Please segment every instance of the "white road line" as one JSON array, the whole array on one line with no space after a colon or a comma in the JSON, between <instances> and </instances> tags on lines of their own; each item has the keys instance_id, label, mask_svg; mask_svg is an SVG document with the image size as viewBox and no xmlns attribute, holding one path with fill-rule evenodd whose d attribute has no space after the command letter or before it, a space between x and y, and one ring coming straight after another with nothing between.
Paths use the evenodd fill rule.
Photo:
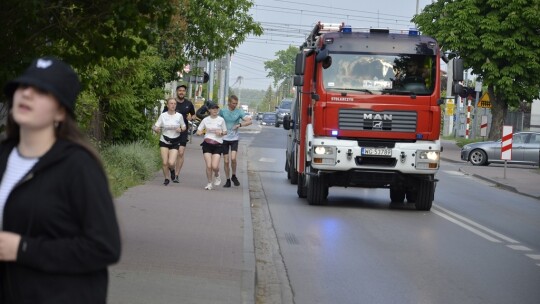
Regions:
<instances>
[{"instance_id":1,"label":"white road line","mask_svg":"<svg viewBox=\"0 0 540 304\"><path fill-rule=\"evenodd\" d=\"M525 246L521 245L508 245L506 246L514 250L521 251L531 251L533 250Z\"/></svg>"},{"instance_id":2,"label":"white road line","mask_svg":"<svg viewBox=\"0 0 540 304\"><path fill-rule=\"evenodd\" d=\"M511 238L492 230L484 226L464 217L448 210L442 207L437 205L436 208L440 209L446 213L470 225L478 228L496 237L505 241L506 242L514 244L519 244L519 242Z\"/></svg>"},{"instance_id":3,"label":"white road line","mask_svg":"<svg viewBox=\"0 0 540 304\"><path fill-rule=\"evenodd\" d=\"M536 260L540 260L540 254L527 254L525 255L532 259Z\"/></svg>"},{"instance_id":4,"label":"white road line","mask_svg":"<svg viewBox=\"0 0 540 304\"><path fill-rule=\"evenodd\" d=\"M501 241L486 234L474 228L455 219L439 211L433 209L430 211L458 225L476 234L481 237L485 238L489 241L496 243L501 243Z\"/></svg>"},{"instance_id":5,"label":"white road line","mask_svg":"<svg viewBox=\"0 0 540 304\"><path fill-rule=\"evenodd\" d=\"M451 175L465 176L465 174L461 172L457 171L449 170L443 170L443 172L448 174Z\"/></svg>"},{"instance_id":6,"label":"white road line","mask_svg":"<svg viewBox=\"0 0 540 304\"><path fill-rule=\"evenodd\" d=\"M275 163L276 161L276 159L271 158L267 158L263 157L259 159L260 162L264 162Z\"/></svg>"}]
</instances>

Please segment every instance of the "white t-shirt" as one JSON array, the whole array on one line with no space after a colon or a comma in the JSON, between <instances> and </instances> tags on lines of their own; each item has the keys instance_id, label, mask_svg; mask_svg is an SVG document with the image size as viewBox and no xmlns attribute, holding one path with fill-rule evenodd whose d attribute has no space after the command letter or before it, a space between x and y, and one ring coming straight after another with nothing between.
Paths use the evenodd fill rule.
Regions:
<instances>
[{"instance_id":1,"label":"white t-shirt","mask_svg":"<svg viewBox=\"0 0 540 304\"><path fill-rule=\"evenodd\" d=\"M30 170L34 165L38 162L39 158L26 158L20 155L17 148L14 148L11 152L8 158L6 169L2 178L0 186L0 227L4 226L3 225L3 215L5 204L9 195L15 186Z\"/></svg>"},{"instance_id":2,"label":"white t-shirt","mask_svg":"<svg viewBox=\"0 0 540 304\"><path fill-rule=\"evenodd\" d=\"M218 143L223 143L223 136L217 136L215 132L218 130L222 130L223 132L227 131L225 120L220 116L213 118L210 116L208 116L203 119L198 127L198 131L202 131L202 130L206 129L205 138L208 138L220 142Z\"/></svg>"},{"instance_id":3,"label":"white t-shirt","mask_svg":"<svg viewBox=\"0 0 540 304\"><path fill-rule=\"evenodd\" d=\"M175 114L171 115L167 112L163 112L159 117L154 126L162 129L161 135L159 140L165 143L169 142L162 136L166 136L170 138L176 138L180 136L180 132L175 131L180 127L186 127L182 114L175 112Z\"/></svg>"}]
</instances>

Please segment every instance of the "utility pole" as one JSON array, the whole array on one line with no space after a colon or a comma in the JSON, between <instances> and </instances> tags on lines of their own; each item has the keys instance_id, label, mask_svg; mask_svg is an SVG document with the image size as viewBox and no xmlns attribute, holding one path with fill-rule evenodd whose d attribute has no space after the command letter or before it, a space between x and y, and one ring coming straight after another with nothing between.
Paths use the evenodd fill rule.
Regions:
<instances>
[{"instance_id":1,"label":"utility pole","mask_svg":"<svg viewBox=\"0 0 540 304\"><path fill-rule=\"evenodd\" d=\"M230 63L230 53L227 53L226 57L225 74L224 85L225 85L224 89L223 104L224 106L227 102L228 97L229 93L229 81Z\"/></svg>"},{"instance_id":2,"label":"utility pole","mask_svg":"<svg viewBox=\"0 0 540 304\"><path fill-rule=\"evenodd\" d=\"M213 95L214 77L214 69L215 65L214 61L210 61L209 64L209 76L207 100L211 100L213 99Z\"/></svg>"}]
</instances>

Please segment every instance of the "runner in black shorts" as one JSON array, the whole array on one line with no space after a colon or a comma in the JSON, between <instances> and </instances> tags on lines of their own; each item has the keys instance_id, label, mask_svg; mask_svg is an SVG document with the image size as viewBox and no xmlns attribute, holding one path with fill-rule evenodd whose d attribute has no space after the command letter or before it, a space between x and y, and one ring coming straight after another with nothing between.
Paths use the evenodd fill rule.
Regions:
<instances>
[{"instance_id":1,"label":"runner in black shorts","mask_svg":"<svg viewBox=\"0 0 540 304\"><path fill-rule=\"evenodd\" d=\"M237 155L239 140L239 127L247 126L252 123L251 118L241 109L237 108L238 104L238 97L234 95L231 95L228 100L228 105L224 109L220 110L219 115L223 117L226 123L228 132L223 138L223 149L224 169L227 180L226 181L224 187L228 188L231 187L231 180L235 186L239 186L240 183L236 175L237 159ZM228 155L230 150L230 156ZM232 176L230 175L232 170Z\"/></svg>"},{"instance_id":2,"label":"runner in black shorts","mask_svg":"<svg viewBox=\"0 0 540 304\"><path fill-rule=\"evenodd\" d=\"M184 85L179 85L176 89L177 96L176 99L176 106L175 110L183 116L186 127L188 124L188 119L192 120L195 114L195 109L193 103L189 100L185 98L187 87ZM170 170L172 180L175 184L179 182L178 176L183 165L185 148L188 141L188 129L182 131L180 135L180 144L176 161L175 167ZM163 112L167 111L165 108Z\"/></svg>"}]
</instances>

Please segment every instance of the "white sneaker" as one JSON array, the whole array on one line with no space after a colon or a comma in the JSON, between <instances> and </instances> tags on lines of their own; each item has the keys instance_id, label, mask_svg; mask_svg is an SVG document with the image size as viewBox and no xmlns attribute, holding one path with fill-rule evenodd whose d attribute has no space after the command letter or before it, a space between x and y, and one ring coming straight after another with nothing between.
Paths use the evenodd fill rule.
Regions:
<instances>
[{"instance_id":1,"label":"white sneaker","mask_svg":"<svg viewBox=\"0 0 540 304\"><path fill-rule=\"evenodd\" d=\"M205 190L212 190L213 188L212 183L208 183L205 188Z\"/></svg>"},{"instance_id":2,"label":"white sneaker","mask_svg":"<svg viewBox=\"0 0 540 304\"><path fill-rule=\"evenodd\" d=\"M214 180L214 184L215 186L219 186L221 184L221 180L219 174L217 175L219 176L215 176Z\"/></svg>"}]
</instances>

